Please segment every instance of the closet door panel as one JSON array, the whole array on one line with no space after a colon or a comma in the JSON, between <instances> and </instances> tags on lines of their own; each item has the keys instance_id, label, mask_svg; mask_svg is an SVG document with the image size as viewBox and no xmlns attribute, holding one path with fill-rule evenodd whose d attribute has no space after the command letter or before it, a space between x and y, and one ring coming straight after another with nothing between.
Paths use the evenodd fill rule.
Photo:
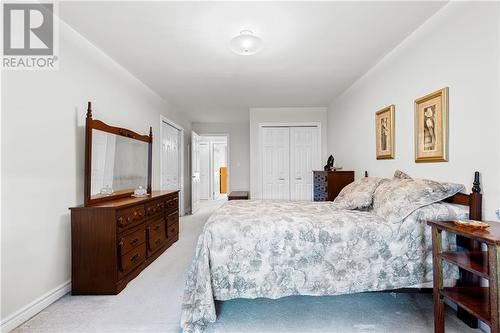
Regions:
<instances>
[{"instance_id":1,"label":"closet door panel","mask_svg":"<svg viewBox=\"0 0 500 333\"><path fill-rule=\"evenodd\" d=\"M316 127L291 127L290 133L290 200L306 200L311 201L313 196L313 176L312 171L320 167L319 129Z\"/></svg>"},{"instance_id":2,"label":"closet door panel","mask_svg":"<svg viewBox=\"0 0 500 333\"><path fill-rule=\"evenodd\" d=\"M289 128L271 127L262 128L262 177L263 181L262 188L262 199L272 199L289 200L290 196L289 167L290 162L289 153L290 147Z\"/></svg>"}]
</instances>

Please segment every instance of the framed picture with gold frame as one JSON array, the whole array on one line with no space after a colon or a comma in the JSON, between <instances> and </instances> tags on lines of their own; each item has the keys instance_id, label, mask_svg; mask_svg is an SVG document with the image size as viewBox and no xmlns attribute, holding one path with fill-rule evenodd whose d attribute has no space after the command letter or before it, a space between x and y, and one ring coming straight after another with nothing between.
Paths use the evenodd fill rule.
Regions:
<instances>
[{"instance_id":1,"label":"framed picture with gold frame","mask_svg":"<svg viewBox=\"0 0 500 333\"><path fill-rule=\"evenodd\" d=\"M443 162L448 161L448 87L446 87L415 100L415 162Z\"/></svg>"},{"instance_id":2,"label":"framed picture with gold frame","mask_svg":"<svg viewBox=\"0 0 500 333\"><path fill-rule=\"evenodd\" d=\"M376 125L376 159L394 159L395 143L394 137L395 127L395 105L390 105L376 112Z\"/></svg>"}]
</instances>

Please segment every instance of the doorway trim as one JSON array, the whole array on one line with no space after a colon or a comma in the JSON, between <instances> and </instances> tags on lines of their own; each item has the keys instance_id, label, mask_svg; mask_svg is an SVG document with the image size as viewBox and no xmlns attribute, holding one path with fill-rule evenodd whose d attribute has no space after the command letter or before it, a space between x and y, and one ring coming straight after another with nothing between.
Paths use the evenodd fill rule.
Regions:
<instances>
[{"instance_id":1,"label":"doorway trim","mask_svg":"<svg viewBox=\"0 0 500 333\"><path fill-rule=\"evenodd\" d=\"M185 194L184 185L184 128L162 115L160 115L160 152L160 189L163 190L162 186L163 182L163 160L162 156L163 152L161 139L163 138L163 122L175 128L180 131L180 141L179 148L180 153L179 164L180 175L179 188L179 212L180 216L185 216L184 192Z\"/></svg>"},{"instance_id":2,"label":"doorway trim","mask_svg":"<svg viewBox=\"0 0 500 333\"><path fill-rule=\"evenodd\" d=\"M200 133L197 135L201 136L212 137L226 137L227 145L227 165L228 171L227 188L228 196L231 190L231 181L230 181L232 169L231 170L230 149L230 134L228 133Z\"/></svg>"}]
</instances>

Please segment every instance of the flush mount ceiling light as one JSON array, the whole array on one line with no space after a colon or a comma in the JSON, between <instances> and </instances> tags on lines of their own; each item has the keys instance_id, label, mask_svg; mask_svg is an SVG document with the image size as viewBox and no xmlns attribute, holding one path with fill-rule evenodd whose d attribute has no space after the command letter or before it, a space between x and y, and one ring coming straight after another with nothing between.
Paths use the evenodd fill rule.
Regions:
<instances>
[{"instance_id":1,"label":"flush mount ceiling light","mask_svg":"<svg viewBox=\"0 0 500 333\"><path fill-rule=\"evenodd\" d=\"M262 39L254 35L252 31L248 30L241 30L240 35L231 39L230 46L231 50L237 54L242 55L252 55L258 53L262 48L262 43L263 45Z\"/></svg>"}]
</instances>

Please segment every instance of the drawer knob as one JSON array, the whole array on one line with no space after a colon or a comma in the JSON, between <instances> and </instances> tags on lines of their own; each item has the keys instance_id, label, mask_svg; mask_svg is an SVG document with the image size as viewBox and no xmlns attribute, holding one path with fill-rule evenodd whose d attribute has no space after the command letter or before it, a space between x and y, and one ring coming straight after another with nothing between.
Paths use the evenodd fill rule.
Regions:
<instances>
[{"instance_id":1,"label":"drawer knob","mask_svg":"<svg viewBox=\"0 0 500 333\"><path fill-rule=\"evenodd\" d=\"M161 225L159 224L156 225L154 230L156 231L160 229Z\"/></svg>"},{"instance_id":2,"label":"drawer knob","mask_svg":"<svg viewBox=\"0 0 500 333\"><path fill-rule=\"evenodd\" d=\"M161 239L157 239L155 242L156 245L159 245L161 241Z\"/></svg>"},{"instance_id":3,"label":"drawer knob","mask_svg":"<svg viewBox=\"0 0 500 333\"><path fill-rule=\"evenodd\" d=\"M134 256L130 258L130 261L134 263L138 261L140 257L140 256L139 254L135 254Z\"/></svg>"},{"instance_id":4,"label":"drawer knob","mask_svg":"<svg viewBox=\"0 0 500 333\"><path fill-rule=\"evenodd\" d=\"M131 242L130 240L130 245L134 246L138 243L139 239L137 238L133 239Z\"/></svg>"}]
</instances>

